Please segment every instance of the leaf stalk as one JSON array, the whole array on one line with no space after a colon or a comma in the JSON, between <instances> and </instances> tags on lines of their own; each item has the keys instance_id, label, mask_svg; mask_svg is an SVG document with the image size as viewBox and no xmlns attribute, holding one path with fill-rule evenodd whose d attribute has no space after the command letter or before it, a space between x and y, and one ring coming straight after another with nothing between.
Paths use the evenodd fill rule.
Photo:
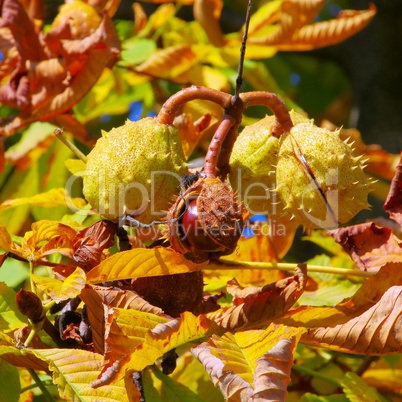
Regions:
<instances>
[{"instance_id":1,"label":"leaf stalk","mask_svg":"<svg viewBox=\"0 0 402 402\"><path fill-rule=\"evenodd\" d=\"M294 271L298 264L294 263L265 262L243 261L234 261L220 258L217 263L205 266L203 269L208 270L219 270L242 269L278 270L285 271ZM338 275L351 276L368 278L376 274L374 272L362 271L345 268L331 267L315 265L307 265L308 272L327 273Z\"/></svg>"}]
</instances>

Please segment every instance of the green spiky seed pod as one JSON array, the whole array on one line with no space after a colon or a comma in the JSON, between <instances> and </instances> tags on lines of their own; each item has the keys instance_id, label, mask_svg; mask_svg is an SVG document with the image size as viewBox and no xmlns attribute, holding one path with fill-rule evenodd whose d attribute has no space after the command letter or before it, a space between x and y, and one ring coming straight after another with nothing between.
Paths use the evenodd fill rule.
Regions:
<instances>
[{"instance_id":1,"label":"green spiky seed pod","mask_svg":"<svg viewBox=\"0 0 402 402\"><path fill-rule=\"evenodd\" d=\"M326 129L320 128L311 123L301 123L294 126L289 133L284 134L280 140L276 174L277 190L285 207L304 228L331 228L347 222L363 209L368 208L367 197L370 190L370 181L366 176L358 157L354 157L351 147L340 139L338 131L333 132Z\"/></svg>"},{"instance_id":2,"label":"green spiky seed pod","mask_svg":"<svg viewBox=\"0 0 402 402\"><path fill-rule=\"evenodd\" d=\"M279 149L279 139L272 134L272 131L275 120L275 116L268 116L255 123L245 127L234 144L230 160L231 171L230 172L230 182L234 191L238 193L238 198L251 214L262 214L277 215L283 213L283 209L280 204L280 199L274 190L276 186L276 173L275 171ZM307 118L291 110L290 115L293 123L310 122Z\"/></svg>"},{"instance_id":3,"label":"green spiky seed pod","mask_svg":"<svg viewBox=\"0 0 402 402\"><path fill-rule=\"evenodd\" d=\"M154 118L149 117L135 122L128 121L122 126L113 129L100 138L94 148L87 157L86 172L84 176L83 193L88 202L102 215L114 221L124 214L130 215L142 223L148 223L161 218L161 212L168 210L177 191L180 177L187 172L187 167L181 144L180 135L175 127L158 123Z\"/></svg>"}]
</instances>

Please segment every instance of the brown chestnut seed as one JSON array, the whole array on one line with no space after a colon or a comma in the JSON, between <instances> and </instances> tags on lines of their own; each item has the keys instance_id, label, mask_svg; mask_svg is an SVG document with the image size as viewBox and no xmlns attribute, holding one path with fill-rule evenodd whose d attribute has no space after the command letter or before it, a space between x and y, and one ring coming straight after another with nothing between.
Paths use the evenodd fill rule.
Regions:
<instances>
[{"instance_id":1,"label":"brown chestnut seed","mask_svg":"<svg viewBox=\"0 0 402 402\"><path fill-rule=\"evenodd\" d=\"M232 253L242 232L243 225L242 210L230 186L217 178L200 178L181 194L168 212L168 237L172 248L182 253L192 261L201 262Z\"/></svg>"},{"instance_id":2,"label":"brown chestnut seed","mask_svg":"<svg viewBox=\"0 0 402 402\"><path fill-rule=\"evenodd\" d=\"M188 204L187 209L184 214L179 224L179 229L181 232L182 238L186 240L192 246L201 250L213 252L220 250L221 246L213 241L204 230L199 220L199 216L197 206L197 200L195 199Z\"/></svg>"}]
</instances>

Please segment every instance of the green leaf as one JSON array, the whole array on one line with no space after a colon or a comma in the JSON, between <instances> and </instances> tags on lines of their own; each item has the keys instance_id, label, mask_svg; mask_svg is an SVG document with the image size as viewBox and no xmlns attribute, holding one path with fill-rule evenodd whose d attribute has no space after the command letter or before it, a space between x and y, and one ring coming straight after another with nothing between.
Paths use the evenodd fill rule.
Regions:
<instances>
[{"instance_id":1,"label":"green leaf","mask_svg":"<svg viewBox=\"0 0 402 402\"><path fill-rule=\"evenodd\" d=\"M18 402L21 388L18 369L14 366L5 361L0 359L0 390L1 400L9 402Z\"/></svg>"},{"instance_id":2,"label":"green leaf","mask_svg":"<svg viewBox=\"0 0 402 402\"><path fill-rule=\"evenodd\" d=\"M4 282L12 288L22 284L26 280L29 278L29 269L27 263L11 258L7 258L3 264L0 270L0 282Z\"/></svg>"},{"instance_id":3,"label":"green leaf","mask_svg":"<svg viewBox=\"0 0 402 402\"><path fill-rule=\"evenodd\" d=\"M157 47L155 42L153 40L141 38L134 37L123 42L122 47L123 49L121 53L121 62L118 64L127 65L136 65L141 63L146 60L155 52Z\"/></svg>"},{"instance_id":4,"label":"green leaf","mask_svg":"<svg viewBox=\"0 0 402 402\"><path fill-rule=\"evenodd\" d=\"M37 349L32 351L36 356L48 362L49 368L53 373L53 381L58 387L60 395L67 400L74 402L90 402L94 401L111 402L129 402L123 380L122 381L109 386L95 389L90 387L91 382L95 380L101 368L103 357L101 355L82 350L60 349L54 349Z\"/></svg>"},{"instance_id":5,"label":"green leaf","mask_svg":"<svg viewBox=\"0 0 402 402\"><path fill-rule=\"evenodd\" d=\"M302 397L299 402L350 402L348 398L346 396L342 395L321 396L316 395L309 393L305 393Z\"/></svg>"},{"instance_id":6,"label":"green leaf","mask_svg":"<svg viewBox=\"0 0 402 402\"><path fill-rule=\"evenodd\" d=\"M157 388L159 392L159 397L161 401L178 402L205 402L205 400L191 390L185 385L178 383L168 376L163 374L160 370L153 366L154 384L155 388Z\"/></svg>"},{"instance_id":7,"label":"green leaf","mask_svg":"<svg viewBox=\"0 0 402 402\"><path fill-rule=\"evenodd\" d=\"M0 330L5 331L10 331L19 328L27 324L27 319L19 312L15 301L16 293L13 289L8 287L4 282L0 282Z\"/></svg>"},{"instance_id":8,"label":"green leaf","mask_svg":"<svg viewBox=\"0 0 402 402\"><path fill-rule=\"evenodd\" d=\"M350 402L385 402L388 400L379 394L375 388L369 386L366 382L353 372L347 372L342 382L343 389Z\"/></svg>"}]
</instances>

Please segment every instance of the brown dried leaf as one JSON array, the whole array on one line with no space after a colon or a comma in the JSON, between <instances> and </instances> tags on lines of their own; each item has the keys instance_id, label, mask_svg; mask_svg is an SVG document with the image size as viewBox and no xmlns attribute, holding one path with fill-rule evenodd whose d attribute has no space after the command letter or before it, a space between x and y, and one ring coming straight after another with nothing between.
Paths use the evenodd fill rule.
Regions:
<instances>
[{"instance_id":1,"label":"brown dried leaf","mask_svg":"<svg viewBox=\"0 0 402 402\"><path fill-rule=\"evenodd\" d=\"M304 330L275 325L271 325L266 330L252 330L233 334L227 333L222 336L213 335L209 340L192 349L193 354L205 368L215 386L220 389L225 399L232 401L284 401L287 385L290 380L290 371L293 364L293 351L299 337Z\"/></svg>"},{"instance_id":2,"label":"brown dried leaf","mask_svg":"<svg viewBox=\"0 0 402 402\"><path fill-rule=\"evenodd\" d=\"M244 330L248 328L255 328L261 326L267 325L275 319L281 316L290 308L291 308L303 292L307 276L305 264L300 264L296 269L296 274L292 277L280 280L275 283L267 285L262 288L253 288L250 294L243 298L236 298L233 302L234 306L208 314L207 317L214 320L218 324L227 330L232 331ZM242 295L247 294L247 288L240 291ZM256 294L251 293L257 289Z\"/></svg>"},{"instance_id":3,"label":"brown dried leaf","mask_svg":"<svg viewBox=\"0 0 402 402\"><path fill-rule=\"evenodd\" d=\"M293 362L293 355L297 342L297 337L279 340L279 342L261 358L256 361L257 365L255 370L254 383L254 390L252 398L249 402L256 402L261 400L268 401L285 401L287 394L287 386L291 379L290 375Z\"/></svg>"},{"instance_id":4,"label":"brown dried leaf","mask_svg":"<svg viewBox=\"0 0 402 402\"><path fill-rule=\"evenodd\" d=\"M401 158L396 170L394 178L392 180L390 190L388 196L384 205L384 209L390 214L390 217L400 224L402 225L402 152L401 154Z\"/></svg>"},{"instance_id":5,"label":"brown dried leaf","mask_svg":"<svg viewBox=\"0 0 402 402\"><path fill-rule=\"evenodd\" d=\"M18 70L14 70L13 75L2 91L9 91L0 95L0 99L9 106L15 107L14 103L18 100L21 104L21 113L13 118L9 124L4 123L0 130L0 134L4 136L11 135L20 128L38 120L49 120L70 110L92 87L98 79L104 68L114 63L117 59L119 52L119 39L115 28L109 17L105 15L100 24L94 32L81 40L71 40L69 21L65 21L65 25L54 27L47 35L41 34L50 52L46 57L43 53L40 58L29 54L20 56L23 60L23 65L28 67L29 73L25 70L20 74ZM38 43L37 48L42 51L43 47ZM7 89L7 84L14 92Z\"/></svg>"},{"instance_id":6,"label":"brown dried leaf","mask_svg":"<svg viewBox=\"0 0 402 402\"><path fill-rule=\"evenodd\" d=\"M350 320L344 324L341 324L334 327L326 327L311 329L302 338L303 342L312 345L326 347L340 351L359 354L370 355L383 355L393 353L401 353L402 349L402 286L392 286L384 293L379 301L361 315Z\"/></svg>"},{"instance_id":7,"label":"brown dried leaf","mask_svg":"<svg viewBox=\"0 0 402 402\"><path fill-rule=\"evenodd\" d=\"M389 262L393 262L402 261L402 254L401 241L394 235L390 229L384 227L380 227L373 223L368 223L360 224L328 231L328 232L345 250L351 257L359 269L363 271L377 271L383 266Z\"/></svg>"},{"instance_id":8,"label":"brown dried leaf","mask_svg":"<svg viewBox=\"0 0 402 402\"><path fill-rule=\"evenodd\" d=\"M80 266L88 270L92 268L101 262L103 250L110 248L114 243L114 239L117 229L116 223L106 220L100 220L89 227L84 229L77 233L76 241L73 246L74 253L72 257Z\"/></svg>"}]
</instances>

